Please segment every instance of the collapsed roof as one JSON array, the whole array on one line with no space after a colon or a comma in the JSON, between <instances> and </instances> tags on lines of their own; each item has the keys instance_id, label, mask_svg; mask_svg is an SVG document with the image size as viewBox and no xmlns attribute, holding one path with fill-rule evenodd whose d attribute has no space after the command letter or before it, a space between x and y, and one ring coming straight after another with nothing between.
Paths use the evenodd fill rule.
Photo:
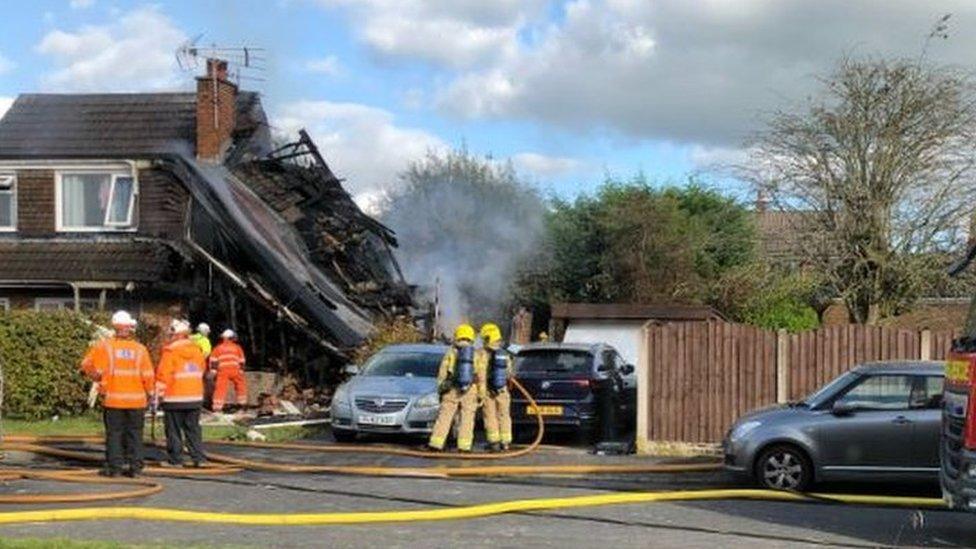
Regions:
<instances>
[{"instance_id":1,"label":"collapsed roof","mask_svg":"<svg viewBox=\"0 0 976 549\"><path fill-rule=\"evenodd\" d=\"M213 263L241 288L337 353L358 344L370 333L375 315L403 313L413 304L411 289L405 282L390 248L397 244L393 232L361 211L333 174L305 132L298 142L273 152L269 128L258 94L242 91L236 95L235 126L231 144L220 165L197 161L193 154L198 112L195 93L103 94L62 95L52 94L20 95L0 122L0 160L153 159L158 167L176 174L194 197L185 243L204 260Z\"/></svg>"}]
</instances>

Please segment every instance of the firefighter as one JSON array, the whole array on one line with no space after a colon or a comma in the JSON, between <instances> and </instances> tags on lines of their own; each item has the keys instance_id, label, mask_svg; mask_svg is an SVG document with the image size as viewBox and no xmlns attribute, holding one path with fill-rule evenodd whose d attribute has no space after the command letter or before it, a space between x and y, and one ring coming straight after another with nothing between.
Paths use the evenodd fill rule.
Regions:
<instances>
[{"instance_id":1,"label":"firefighter","mask_svg":"<svg viewBox=\"0 0 976 549\"><path fill-rule=\"evenodd\" d=\"M157 372L156 388L163 401L161 405L165 415L165 429L168 459L159 464L165 467L183 467L182 455L184 444L188 450L194 467L200 467L205 460L202 448L202 433L200 423L200 415L204 394L204 375L207 370L205 358L199 346L188 337L190 330L189 322L182 320L174 320L171 326L173 340L164 347Z\"/></svg>"},{"instance_id":2,"label":"firefighter","mask_svg":"<svg viewBox=\"0 0 976 549\"><path fill-rule=\"evenodd\" d=\"M247 387L244 373L245 359L244 351L237 342L237 335L232 329L226 329L221 335L221 343L214 348L210 356L210 368L216 371L216 379L213 397L213 412L221 412L224 406L229 383L233 384L237 404L244 407L247 403Z\"/></svg>"},{"instance_id":3,"label":"firefighter","mask_svg":"<svg viewBox=\"0 0 976 549\"><path fill-rule=\"evenodd\" d=\"M511 397L508 388L508 383L512 370L512 359L505 349L500 328L491 322L482 326L480 333L483 345L478 351L476 358L479 364L479 371L485 371L485 391L482 408L483 419L490 451L508 450L512 441L512 422L510 412Z\"/></svg>"},{"instance_id":4,"label":"firefighter","mask_svg":"<svg viewBox=\"0 0 976 549\"><path fill-rule=\"evenodd\" d=\"M128 312L120 310L114 313L111 320L115 333L112 337L101 341L93 345L82 361L82 370L93 381L99 382L103 395L103 418L106 435L105 443L106 463L101 475L113 477L123 474L132 477L139 475L143 468L143 456L142 441L145 414L148 401L147 396L154 388L154 373L149 353L145 347L133 339L137 322Z\"/></svg>"},{"instance_id":5,"label":"firefighter","mask_svg":"<svg viewBox=\"0 0 976 549\"><path fill-rule=\"evenodd\" d=\"M483 375L476 370L474 356L474 348L475 330L468 324L461 324L456 328L452 344L441 361L437 379L440 396L440 408L428 445L430 449L442 452L456 413L460 407L460 423L457 438L457 448L463 452L470 452L472 447L475 417L480 395L483 391Z\"/></svg>"},{"instance_id":6,"label":"firefighter","mask_svg":"<svg viewBox=\"0 0 976 549\"><path fill-rule=\"evenodd\" d=\"M208 358L212 350L212 346L209 337L211 330L207 323L199 323L196 332L189 336L189 339L200 348L204 358Z\"/></svg>"}]
</instances>

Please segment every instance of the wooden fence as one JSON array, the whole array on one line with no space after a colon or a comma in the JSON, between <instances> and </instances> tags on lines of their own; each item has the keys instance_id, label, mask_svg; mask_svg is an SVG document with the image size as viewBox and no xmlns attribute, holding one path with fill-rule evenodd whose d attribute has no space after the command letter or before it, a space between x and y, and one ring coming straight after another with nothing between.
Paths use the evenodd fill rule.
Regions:
<instances>
[{"instance_id":1,"label":"wooden fence","mask_svg":"<svg viewBox=\"0 0 976 549\"><path fill-rule=\"evenodd\" d=\"M895 359L934 360L945 359L954 334L928 331L912 331L861 325L835 326L794 334L717 321L671 323L649 323L644 327L638 367L638 446L646 447L646 441L719 442L730 425L739 415L762 406L801 398L850 368L864 362Z\"/></svg>"}]
</instances>

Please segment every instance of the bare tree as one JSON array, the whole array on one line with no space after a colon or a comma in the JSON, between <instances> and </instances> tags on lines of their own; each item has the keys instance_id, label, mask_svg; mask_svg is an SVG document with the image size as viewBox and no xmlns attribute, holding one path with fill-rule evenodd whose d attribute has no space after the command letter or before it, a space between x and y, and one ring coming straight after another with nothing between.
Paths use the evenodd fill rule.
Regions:
<instances>
[{"instance_id":1,"label":"bare tree","mask_svg":"<svg viewBox=\"0 0 976 549\"><path fill-rule=\"evenodd\" d=\"M823 80L823 95L798 112L776 112L752 145L749 164L739 170L782 209L803 213L792 216L802 234L801 253L805 262L820 272L847 305L853 322L872 323L910 304L922 287L925 259L935 252L956 251L962 244L976 198L976 181L974 177L976 104L971 77L953 68L924 65L922 61L859 60L843 59L833 74Z\"/></svg>"}]
</instances>

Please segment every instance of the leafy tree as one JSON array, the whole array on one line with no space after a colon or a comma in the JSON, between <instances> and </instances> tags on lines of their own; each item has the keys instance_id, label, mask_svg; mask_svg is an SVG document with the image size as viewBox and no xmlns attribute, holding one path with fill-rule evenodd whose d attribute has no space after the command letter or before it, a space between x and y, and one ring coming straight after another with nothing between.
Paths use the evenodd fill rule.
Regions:
<instances>
[{"instance_id":1,"label":"leafy tree","mask_svg":"<svg viewBox=\"0 0 976 549\"><path fill-rule=\"evenodd\" d=\"M739 168L742 174L771 196L780 209L801 211L803 261L822 275L835 293L845 301L854 322L871 323L909 307L925 288L926 254L950 252L960 246L965 222L973 214L976 183L976 95L971 77L955 69L925 65L915 60L844 60L823 82L823 93L805 108L773 115L753 146L749 165Z\"/></svg>"}]
</instances>

